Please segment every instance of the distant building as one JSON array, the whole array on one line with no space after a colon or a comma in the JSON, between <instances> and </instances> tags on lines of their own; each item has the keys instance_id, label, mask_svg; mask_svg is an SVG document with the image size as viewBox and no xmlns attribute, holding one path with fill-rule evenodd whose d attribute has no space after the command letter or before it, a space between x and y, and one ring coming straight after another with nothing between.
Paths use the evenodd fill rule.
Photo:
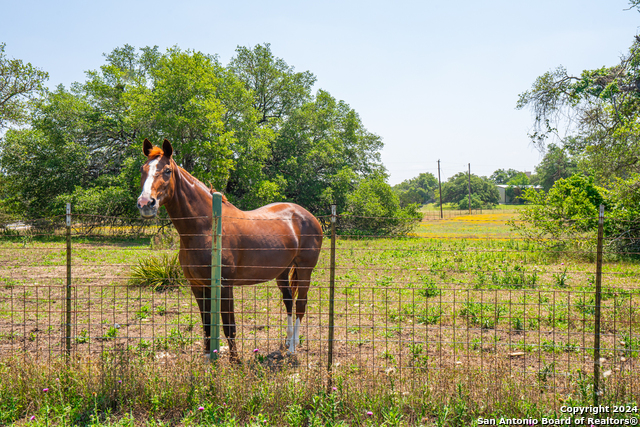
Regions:
<instances>
[{"instance_id":1,"label":"distant building","mask_svg":"<svg viewBox=\"0 0 640 427\"><path fill-rule=\"evenodd\" d=\"M528 188L533 188L539 191L544 187L537 185L521 185L517 186L505 185L496 185L499 192L499 204L508 204L513 203L511 199L506 193L506 189L510 187L517 187L521 189Z\"/></svg>"}]
</instances>

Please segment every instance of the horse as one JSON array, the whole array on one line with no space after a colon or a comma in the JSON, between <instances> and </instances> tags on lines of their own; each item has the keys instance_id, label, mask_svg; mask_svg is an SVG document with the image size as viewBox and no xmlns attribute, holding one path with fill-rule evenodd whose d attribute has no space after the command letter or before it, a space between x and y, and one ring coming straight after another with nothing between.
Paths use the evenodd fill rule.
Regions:
<instances>
[{"instance_id":1,"label":"horse","mask_svg":"<svg viewBox=\"0 0 640 427\"><path fill-rule=\"evenodd\" d=\"M305 313L311 276L320 254L323 236L321 225L315 217L304 208L294 203L273 203L251 211L241 211L222 196L222 221L221 314L224 333L227 338L231 360L238 360L235 338L236 332L233 291L235 286L246 286L265 282L275 279L282 296L287 315L285 349L294 354L300 341L300 326ZM156 217L160 206L164 206L180 237L179 261L199 307L204 331L204 352L209 355L212 318L210 314L211 295L212 199L213 189L206 186L173 161L173 146L165 138L162 148L153 145L145 138L143 145L143 152L147 159L141 170L141 193L137 200L137 206L142 217L148 219ZM294 298L296 310L294 322L293 315Z\"/></svg>"}]
</instances>

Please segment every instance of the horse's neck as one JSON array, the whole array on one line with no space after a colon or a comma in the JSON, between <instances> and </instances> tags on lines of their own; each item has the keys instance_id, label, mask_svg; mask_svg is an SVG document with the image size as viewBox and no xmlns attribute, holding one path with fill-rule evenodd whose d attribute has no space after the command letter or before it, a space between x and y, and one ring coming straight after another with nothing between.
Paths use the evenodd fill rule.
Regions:
<instances>
[{"instance_id":1,"label":"horse's neck","mask_svg":"<svg viewBox=\"0 0 640 427\"><path fill-rule=\"evenodd\" d=\"M181 235L211 235L212 201L211 191L202 183L183 169L176 166L173 167L176 172L176 185L172 199L164 205L177 231ZM241 215L244 213L228 202L224 202L222 206L222 216L236 216Z\"/></svg>"},{"instance_id":2,"label":"horse's neck","mask_svg":"<svg viewBox=\"0 0 640 427\"><path fill-rule=\"evenodd\" d=\"M182 169L174 166L176 183L172 199L164 205L177 230L181 235L186 234L206 234L206 229L211 227L212 205L212 197L210 192L202 183Z\"/></svg>"}]
</instances>

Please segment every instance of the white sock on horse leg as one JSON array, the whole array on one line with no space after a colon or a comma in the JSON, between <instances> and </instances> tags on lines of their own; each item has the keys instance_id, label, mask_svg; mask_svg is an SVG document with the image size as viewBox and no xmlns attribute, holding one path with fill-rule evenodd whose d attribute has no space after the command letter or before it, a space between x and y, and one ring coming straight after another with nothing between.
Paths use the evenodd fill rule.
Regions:
<instances>
[{"instance_id":1,"label":"white sock on horse leg","mask_svg":"<svg viewBox=\"0 0 640 427\"><path fill-rule=\"evenodd\" d=\"M293 324L292 317L293 316L289 315L287 317L287 337L285 342L285 346L290 347L292 344L292 342L294 334L294 328Z\"/></svg>"},{"instance_id":2,"label":"white sock on horse leg","mask_svg":"<svg viewBox=\"0 0 640 427\"><path fill-rule=\"evenodd\" d=\"M298 318L297 317L296 321L293 334L293 338L290 344L289 350L291 353L295 353L296 346L298 346L300 341L299 336L300 323L300 319Z\"/></svg>"}]
</instances>

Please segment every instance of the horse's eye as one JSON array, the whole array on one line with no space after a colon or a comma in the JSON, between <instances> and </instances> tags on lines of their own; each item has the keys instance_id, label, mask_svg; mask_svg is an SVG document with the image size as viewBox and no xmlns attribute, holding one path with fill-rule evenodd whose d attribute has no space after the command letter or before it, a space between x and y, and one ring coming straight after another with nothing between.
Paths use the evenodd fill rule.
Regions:
<instances>
[{"instance_id":1,"label":"horse's eye","mask_svg":"<svg viewBox=\"0 0 640 427\"><path fill-rule=\"evenodd\" d=\"M164 174L169 175L171 173L171 169L165 169L164 172Z\"/></svg>"}]
</instances>

